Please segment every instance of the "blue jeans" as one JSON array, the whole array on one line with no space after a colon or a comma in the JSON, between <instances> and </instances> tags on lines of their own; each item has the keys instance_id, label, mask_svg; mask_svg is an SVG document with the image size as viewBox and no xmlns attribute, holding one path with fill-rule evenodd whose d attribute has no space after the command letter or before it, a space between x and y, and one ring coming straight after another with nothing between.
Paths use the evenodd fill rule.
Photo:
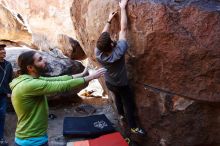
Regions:
<instances>
[{"instance_id":1,"label":"blue jeans","mask_svg":"<svg viewBox=\"0 0 220 146\"><path fill-rule=\"evenodd\" d=\"M4 136L4 130L5 118L6 114L7 102L7 97L5 96L1 96L0 94L0 138L3 138Z\"/></svg>"}]
</instances>

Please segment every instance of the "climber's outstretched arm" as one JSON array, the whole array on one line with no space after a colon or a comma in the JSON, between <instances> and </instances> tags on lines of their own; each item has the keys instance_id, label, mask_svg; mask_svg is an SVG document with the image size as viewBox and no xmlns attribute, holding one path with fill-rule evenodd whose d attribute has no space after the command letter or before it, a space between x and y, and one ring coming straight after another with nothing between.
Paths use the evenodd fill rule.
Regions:
<instances>
[{"instance_id":1,"label":"climber's outstretched arm","mask_svg":"<svg viewBox=\"0 0 220 146\"><path fill-rule=\"evenodd\" d=\"M121 0L121 2L119 2L119 5L121 9L121 29L119 33L119 40L126 40L127 26L127 20L126 7L128 0Z\"/></svg>"},{"instance_id":2,"label":"climber's outstretched arm","mask_svg":"<svg viewBox=\"0 0 220 146\"><path fill-rule=\"evenodd\" d=\"M109 17L106 23L102 32L102 33L105 32L109 32L109 30L112 18L118 13L116 12L111 12L109 15Z\"/></svg>"}]
</instances>

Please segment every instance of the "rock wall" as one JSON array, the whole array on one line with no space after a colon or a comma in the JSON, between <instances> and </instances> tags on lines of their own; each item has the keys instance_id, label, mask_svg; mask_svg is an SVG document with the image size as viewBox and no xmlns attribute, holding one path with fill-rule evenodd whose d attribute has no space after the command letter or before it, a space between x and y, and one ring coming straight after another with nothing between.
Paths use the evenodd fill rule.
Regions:
<instances>
[{"instance_id":1,"label":"rock wall","mask_svg":"<svg viewBox=\"0 0 220 146\"><path fill-rule=\"evenodd\" d=\"M4 44L8 44L17 45L22 44L31 45L32 39L32 35L28 30L28 29L21 20L21 19L18 18L17 15L13 15L13 13L8 9L2 5L0 3L0 42Z\"/></svg>"},{"instance_id":2,"label":"rock wall","mask_svg":"<svg viewBox=\"0 0 220 146\"><path fill-rule=\"evenodd\" d=\"M13 11L20 14L22 16L25 23L28 23L30 28L34 34L40 34L45 36L50 40L56 40L57 35L60 34L65 34L74 37L74 31L72 26L72 22L70 16L70 9L72 2L72 0L46 0L42 1L36 0L0 0L1 3Z\"/></svg>"},{"instance_id":3,"label":"rock wall","mask_svg":"<svg viewBox=\"0 0 220 146\"><path fill-rule=\"evenodd\" d=\"M57 38L58 42L58 46L63 53L65 55L71 59L76 60L82 60L87 58L86 54L85 53L77 40L75 40L72 38L66 35L60 34L59 34Z\"/></svg>"},{"instance_id":4,"label":"rock wall","mask_svg":"<svg viewBox=\"0 0 220 146\"><path fill-rule=\"evenodd\" d=\"M126 55L128 73L135 91L138 115L142 126L148 131L148 137L141 140L142 145L146 146L147 144L152 146L163 145L179 146L184 145L220 145L220 135L215 133L220 130L219 121L220 110L219 106L220 96L220 24L220 2L216 0L206 0L202 1L192 0L130 0L127 8L129 21L128 40L130 46L128 55ZM74 0L71 9L71 14L77 38L91 60L98 65L94 57L94 50L96 41L100 34L105 24L111 10L119 10L118 4L118 0L99 1L101 0ZM113 38L118 34L120 15L113 20L111 27L111 33ZM162 90L154 89L144 88L144 84L152 85ZM163 89L170 92L161 92Z\"/></svg>"},{"instance_id":5,"label":"rock wall","mask_svg":"<svg viewBox=\"0 0 220 146\"><path fill-rule=\"evenodd\" d=\"M66 55L72 59L82 60L86 58L86 56L78 41L71 37L75 37L75 35L70 15L70 9L72 0L58 0L60 1L52 0L43 1L29 0L30 1L17 0L13 1L9 0L0 0L0 12L1 10L0 19L0 43L3 43L14 46L20 46L24 44L34 49L48 51L54 48L59 47L63 52Z\"/></svg>"}]
</instances>

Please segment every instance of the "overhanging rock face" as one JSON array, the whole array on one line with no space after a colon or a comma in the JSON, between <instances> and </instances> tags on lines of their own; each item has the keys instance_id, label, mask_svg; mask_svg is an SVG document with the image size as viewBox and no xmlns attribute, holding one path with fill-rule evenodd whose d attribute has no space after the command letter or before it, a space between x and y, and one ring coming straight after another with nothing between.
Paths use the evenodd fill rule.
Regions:
<instances>
[{"instance_id":1,"label":"overhanging rock face","mask_svg":"<svg viewBox=\"0 0 220 146\"><path fill-rule=\"evenodd\" d=\"M25 44L31 46L32 40L32 34L29 32L27 27L23 24L22 19L18 19L20 18L12 14L12 12L1 4L0 5L0 43L7 44L9 44L13 42L16 44Z\"/></svg>"},{"instance_id":2,"label":"overhanging rock face","mask_svg":"<svg viewBox=\"0 0 220 146\"><path fill-rule=\"evenodd\" d=\"M74 36L74 31L72 27L72 22L71 22L69 10L72 2L72 0L46 0L42 1L36 0L0 0L0 2L21 15L23 17L24 21L28 23L34 35L35 34L39 34L44 35L49 39L56 40L57 34L66 34L72 37Z\"/></svg>"},{"instance_id":3,"label":"overhanging rock face","mask_svg":"<svg viewBox=\"0 0 220 146\"><path fill-rule=\"evenodd\" d=\"M220 143L220 137L214 133L220 130L218 116L220 113L220 108L206 103L211 102L220 102L220 96L220 24L220 2L216 0L207 1L187 0L130 0L127 8L129 21L128 40L130 48L130 55L126 55L129 76L133 84L135 90L137 107L141 123L145 129L149 131L149 138L142 143L144 144L157 145L161 142L170 145L191 145ZM117 0L74 0L72 5L71 12L74 27L76 31L76 35L88 57L96 63L94 55L94 50L96 42L107 20L109 14L111 10L119 9ZM158 94L144 89L144 83L158 87L174 93L183 97L187 97L196 101L196 102L182 102L181 97L167 95L163 93ZM113 38L118 33L120 17L116 17L111 24L111 32ZM177 107L183 111L176 111ZM206 101L203 103L197 102L198 101Z\"/></svg>"},{"instance_id":4,"label":"overhanging rock face","mask_svg":"<svg viewBox=\"0 0 220 146\"><path fill-rule=\"evenodd\" d=\"M220 75L220 40L220 16L219 12L220 2L200 2L191 0L174 3L167 1L141 1L130 0L128 6L129 28L128 35L131 54L135 56L134 58L128 57L129 63L131 66L130 72L134 78L134 81L138 81L144 83L152 84L158 87L172 91L194 99L209 101L220 101L220 85L219 81ZM110 10L118 9L117 1L113 0L106 1L92 0L74 0L71 11L73 23L77 33L77 37L87 50L87 54L94 59L94 54L95 43L105 24ZM119 18L116 18L111 27L113 36L119 31Z\"/></svg>"}]
</instances>

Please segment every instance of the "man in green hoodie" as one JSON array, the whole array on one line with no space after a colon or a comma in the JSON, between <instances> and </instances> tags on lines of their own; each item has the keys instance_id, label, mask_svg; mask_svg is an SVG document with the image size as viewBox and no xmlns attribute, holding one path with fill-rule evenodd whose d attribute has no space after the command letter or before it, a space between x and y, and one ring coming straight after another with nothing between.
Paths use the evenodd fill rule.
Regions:
<instances>
[{"instance_id":1,"label":"man in green hoodie","mask_svg":"<svg viewBox=\"0 0 220 146\"><path fill-rule=\"evenodd\" d=\"M20 68L20 76L12 81L10 84L12 91L12 103L18 118L18 121L15 136L15 146L48 146L47 126L48 128L48 107L47 100L45 95L53 93L69 91L85 83L90 81L90 80L98 78L105 73L105 69L102 68L89 75L85 77L80 77L80 75L69 76L67 75L56 77L42 77L41 73L45 71L46 67L46 63L40 54L35 51L29 51L21 54L18 58L18 64Z\"/></svg>"}]
</instances>

